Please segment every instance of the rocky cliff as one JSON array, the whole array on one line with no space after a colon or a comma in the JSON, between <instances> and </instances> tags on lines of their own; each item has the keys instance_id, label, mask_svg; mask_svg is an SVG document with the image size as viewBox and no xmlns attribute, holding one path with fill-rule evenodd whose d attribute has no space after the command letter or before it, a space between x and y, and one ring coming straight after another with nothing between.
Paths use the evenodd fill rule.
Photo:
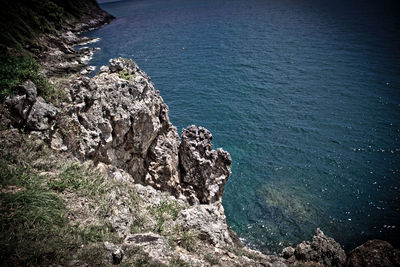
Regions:
<instances>
[{"instance_id":1,"label":"rocky cliff","mask_svg":"<svg viewBox=\"0 0 400 267\"><path fill-rule=\"evenodd\" d=\"M43 48L29 48L40 62L44 71L63 97L58 101L49 101L40 96L35 84L30 79L19 86L16 95L7 97L1 105L1 200L2 230L0 246L4 252L0 259L3 265L41 265L104 266L116 264L131 266L283 266L291 265L314 266L359 266L380 263L390 266L400 263L398 250L380 241L373 241L354 250L347 256L339 244L318 229L311 242L303 242L295 247L285 248L281 255L265 255L245 247L227 224L221 202L225 185L230 175L231 159L229 153L221 149L213 150L212 134L205 128L192 125L183 130L180 137L168 118L168 108L148 76L131 60L119 58L111 59L108 66L103 66L92 79L85 76L88 71L87 62L93 51L88 49L75 52L74 45L92 41L76 35L76 31L91 28L107 21L107 17L98 12L95 20L87 19L53 33L39 36ZM372 250L376 253L369 257L363 257ZM66 79L65 73L74 74Z\"/></svg>"},{"instance_id":2,"label":"rocky cliff","mask_svg":"<svg viewBox=\"0 0 400 267\"><path fill-rule=\"evenodd\" d=\"M63 88L66 94L65 100L56 106L37 96L36 86L30 80L21 85L19 95L6 99L3 104L3 127L8 129L2 132L4 139L9 141L6 150L13 151L11 139L17 140L22 138L16 129L22 125L29 134L28 139L48 143L52 154L65 158L75 158L94 169L103 178L93 177L107 187L99 197L108 203L106 211L98 213L95 206L86 206L85 203L98 203L95 197L80 194L80 184L73 190L76 179L88 179L84 177L63 179L63 173L51 168L50 178L44 182L48 188L56 191L67 204L72 223L80 222L82 227L107 224L119 241L87 244L104 252L101 257L102 264L121 263L125 262L131 264L137 261L132 251L140 250L150 265L173 265L174 260L192 266L207 266L213 263L225 266L240 265L257 265L275 262L283 264L284 259L274 256L267 256L243 247L226 223L223 207L221 203L224 186L230 174L231 157L223 149L213 150L211 133L207 129L193 125L183 130L180 140L176 129L169 121L167 107L147 75L131 60L111 58L109 66L102 67L98 74L92 78L79 75L66 81ZM70 264L93 264L78 256L71 255ZM72 203L76 200L83 202L82 208ZM84 213L83 218L78 218L78 213ZM66 165L71 167L75 160ZM83 253L79 249L75 255ZM16 157L22 156L17 151Z\"/></svg>"}]
</instances>

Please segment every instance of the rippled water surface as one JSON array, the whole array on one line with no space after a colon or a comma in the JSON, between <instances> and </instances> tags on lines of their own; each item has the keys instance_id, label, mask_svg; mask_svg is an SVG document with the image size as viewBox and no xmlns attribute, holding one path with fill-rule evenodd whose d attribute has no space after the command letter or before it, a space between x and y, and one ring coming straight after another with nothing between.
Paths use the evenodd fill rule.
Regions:
<instances>
[{"instance_id":1,"label":"rippled water surface","mask_svg":"<svg viewBox=\"0 0 400 267\"><path fill-rule=\"evenodd\" d=\"M249 243L262 250L279 251L281 247L311 238L315 228L319 227L349 249L370 238L381 238L400 245L400 37L399 32L400 26L395 7L385 2L306 0L197 0L142 0L106 3L101 6L118 18L112 24L86 34L91 37L100 37L101 41L93 45L101 48L92 61L95 66L106 65L109 58L119 56L133 58L151 77L170 109L170 118L179 131L190 124L203 125L213 133L214 144L230 152L233 160L232 175L226 187L223 201L229 225Z\"/></svg>"}]
</instances>

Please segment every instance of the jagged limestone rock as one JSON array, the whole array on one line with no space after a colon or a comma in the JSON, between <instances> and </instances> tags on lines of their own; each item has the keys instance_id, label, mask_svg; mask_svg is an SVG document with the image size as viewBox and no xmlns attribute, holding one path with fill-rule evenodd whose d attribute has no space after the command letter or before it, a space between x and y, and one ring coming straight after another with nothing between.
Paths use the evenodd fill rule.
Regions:
<instances>
[{"instance_id":1,"label":"jagged limestone rock","mask_svg":"<svg viewBox=\"0 0 400 267\"><path fill-rule=\"evenodd\" d=\"M179 194L179 162L178 157L179 139L176 128L170 122L168 116L168 109L146 74L137 67L135 62L119 58L110 60L109 71L102 72L93 78L81 77L71 82L70 89L70 102L66 107L68 120L72 120L79 128L79 140L71 145L75 146L71 151L77 151L79 158L90 158L122 169L130 173L136 182L151 185L156 188ZM64 147L58 141L54 141L58 147ZM57 139L57 131L52 135Z\"/></svg>"},{"instance_id":2,"label":"jagged limestone rock","mask_svg":"<svg viewBox=\"0 0 400 267\"><path fill-rule=\"evenodd\" d=\"M78 127L79 137L76 142L68 142L72 151L76 151L80 158L91 158L98 162L109 164L126 171L134 178L135 182L151 186L162 191L167 191L178 197L185 196L193 204L203 203L207 204L221 201L225 184L230 174L231 159L229 154L221 149L213 150L211 142L212 136L208 130L202 127L191 126L182 131L182 142L180 142L176 127L171 124L168 115L168 108L148 77L132 60L118 58L110 60L110 67L93 78L81 77L70 83L70 101L66 107L68 120ZM67 129L60 128L52 134L53 138L52 142L57 149L64 150L68 144L60 143L60 132Z\"/></svg>"},{"instance_id":3,"label":"jagged limestone rock","mask_svg":"<svg viewBox=\"0 0 400 267\"><path fill-rule=\"evenodd\" d=\"M400 266L400 249L396 249L389 243L385 241L374 239L376 240L370 240L358 247L349 252L346 266L351 267L374 266L388 267L395 266Z\"/></svg>"},{"instance_id":4,"label":"jagged limestone rock","mask_svg":"<svg viewBox=\"0 0 400 267\"><path fill-rule=\"evenodd\" d=\"M150 147L146 162L148 166L148 171L145 178L145 183L151 185L155 188L162 190L167 189L176 195L178 195L181 188L179 177L179 163L178 152L179 136L178 136L175 128L167 130L165 134L159 134ZM168 176L168 180L164 178Z\"/></svg>"},{"instance_id":5,"label":"jagged limestone rock","mask_svg":"<svg viewBox=\"0 0 400 267\"><path fill-rule=\"evenodd\" d=\"M183 130L181 135L182 139L179 152L182 169L182 181L193 188L194 193L201 203L207 204L221 201L224 189L224 186L231 172L230 169L232 161L229 153L221 149L213 150L211 141L212 139L212 134L205 128L193 125Z\"/></svg>"},{"instance_id":6,"label":"jagged limestone rock","mask_svg":"<svg viewBox=\"0 0 400 267\"><path fill-rule=\"evenodd\" d=\"M50 128L50 124L52 120L54 120L59 111L55 106L50 103L47 103L43 98L39 97L37 97L36 101L33 105L26 120L28 127L33 130L40 131L46 130Z\"/></svg>"},{"instance_id":7,"label":"jagged limestone rock","mask_svg":"<svg viewBox=\"0 0 400 267\"><path fill-rule=\"evenodd\" d=\"M292 257L293 256L294 256L295 249L292 247L287 247L283 249L281 254L283 258L288 259Z\"/></svg>"},{"instance_id":8,"label":"jagged limestone rock","mask_svg":"<svg viewBox=\"0 0 400 267\"><path fill-rule=\"evenodd\" d=\"M36 131L41 131L48 130L51 126L52 121L54 120L59 112L59 109L52 104L47 102L41 97L37 97L37 90L35 85L32 81L28 80L20 86L21 95L14 96L14 97L6 100L5 104L8 108L10 112L9 114L12 124L23 124L27 126L29 130Z\"/></svg>"},{"instance_id":9,"label":"jagged limestone rock","mask_svg":"<svg viewBox=\"0 0 400 267\"><path fill-rule=\"evenodd\" d=\"M106 241L106 242L103 243L106 250L110 253L109 257L112 264L120 264L123 258L124 252L120 247L112 243Z\"/></svg>"},{"instance_id":10,"label":"jagged limestone rock","mask_svg":"<svg viewBox=\"0 0 400 267\"><path fill-rule=\"evenodd\" d=\"M295 262L299 263L316 264L320 264L323 266L344 266L346 262L346 255L340 244L336 242L333 238L326 236L318 227L311 242L307 241L304 241L296 246L294 253L295 260L294 258L289 259L291 263Z\"/></svg>"},{"instance_id":11,"label":"jagged limestone rock","mask_svg":"<svg viewBox=\"0 0 400 267\"><path fill-rule=\"evenodd\" d=\"M123 250L128 250L134 248L139 248L149 255L153 262L157 262L165 264L168 264L172 251L170 246L167 240L163 237L157 234L149 232L150 233L145 233L130 235L125 238L123 245Z\"/></svg>"},{"instance_id":12,"label":"jagged limestone rock","mask_svg":"<svg viewBox=\"0 0 400 267\"><path fill-rule=\"evenodd\" d=\"M200 238L207 241L211 244L216 245L220 247L227 245L232 245L232 239L231 239L226 221L226 219L222 205L210 204L206 205L202 204L193 206L188 209L182 211L180 215L178 220L184 229L191 230L197 230L200 234Z\"/></svg>"}]
</instances>

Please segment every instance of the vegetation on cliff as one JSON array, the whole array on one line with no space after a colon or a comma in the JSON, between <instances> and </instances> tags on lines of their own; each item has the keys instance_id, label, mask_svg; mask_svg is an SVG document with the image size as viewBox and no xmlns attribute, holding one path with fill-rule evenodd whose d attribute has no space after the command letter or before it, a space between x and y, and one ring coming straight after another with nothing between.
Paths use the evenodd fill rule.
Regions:
<instances>
[{"instance_id":1,"label":"vegetation on cliff","mask_svg":"<svg viewBox=\"0 0 400 267\"><path fill-rule=\"evenodd\" d=\"M36 38L40 33L51 33L60 28L65 24L80 18L84 15L93 11L93 9L100 9L96 0L71 0L67 1L59 0L35 0L31 1L25 0L6 0L2 2L2 7L0 10L0 45L10 47L17 47L21 48L27 45L37 45Z\"/></svg>"},{"instance_id":2,"label":"vegetation on cliff","mask_svg":"<svg viewBox=\"0 0 400 267\"><path fill-rule=\"evenodd\" d=\"M12 96L18 93L18 86L22 84L25 80L30 80L34 82L38 90L38 95L43 97L46 101L53 101L59 97L57 90L47 79L44 75L40 73L40 66L31 54L21 51L17 52L13 55L1 48L0 49L0 103L4 100L6 96Z\"/></svg>"},{"instance_id":3,"label":"vegetation on cliff","mask_svg":"<svg viewBox=\"0 0 400 267\"><path fill-rule=\"evenodd\" d=\"M107 185L102 183L101 174L71 159L56 156L43 141L14 130L1 131L0 138L0 199L1 203L0 216L0 243L1 253L0 262L2 266L45 265L64 262L70 258L74 251L91 242L119 240L116 234L111 232L108 224L104 221L100 221L96 224L87 224L71 223L71 216L77 216L71 207L79 199L79 195L84 195L98 205L102 205L107 210L106 202L101 198Z\"/></svg>"},{"instance_id":4,"label":"vegetation on cliff","mask_svg":"<svg viewBox=\"0 0 400 267\"><path fill-rule=\"evenodd\" d=\"M35 38L42 33L55 31L71 18L76 18L97 7L96 1L25 1L19 0L14 7L7 1L6 7L12 15L10 21L23 23L2 33L1 54L0 76L1 118L0 141L0 266L45 266L54 265L77 266L110 266L116 264L127 266L279 266L304 264L342 266L347 258L339 244L318 230L312 242L303 242L295 248L286 248L282 257L262 254L243 246L237 236L227 226L221 200L225 184L230 174L231 159L227 151L213 149L211 132L202 127L191 126L183 131L180 139L176 129L169 120L167 107L146 74L131 60L111 58L109 67L103 66L95 77L91 78L76 73L87 64L71 46L83 41L67 28L47 36L49 40L40 41L53 45L48 51L43 47L36 47ZM58 90L42 73L45 69L56 68L62 71L76 71L75 76L64 80ZM39 52L41 68L32 54L21 48L26 44ZM77 29L84 29L105 21L99 18L82 24ZM68 55L72 62L59 55ZM66 97L58 105L57 100ZM24 36L27 30L30 35Z\"/></svg>"},{"instance_id":5,"label":"vegetation on cliff","mask_svg":"<svg viewBox=\"0 0 400 267\"><path fill-rule=\"evenodd\" d=\"M62 91L57 89L54 85L49 82L39 63L47 60L46 55L50 49L57 47L61 47L71 53L73 51L65 41L60 41L60 39L51 37L52 35L56 36L60 33L70 30L78 31L93 27L97 27L114 18L107 13L101 10L96 0L71 0L67 1L57 0L30 1L24 0L4 0L0 12L0 103L8 96L12 96L18 93L18 86L28 79L34 82L38 90L38 95L53 103L57 103L63 98ZM49 34L51 38L41 38ZM48 55L53 58L59 58L55 55ZM76 60L77 57L71 57L71 60ZM45 55L45 59L41 58Z\"/></svg>"}]
</instances>

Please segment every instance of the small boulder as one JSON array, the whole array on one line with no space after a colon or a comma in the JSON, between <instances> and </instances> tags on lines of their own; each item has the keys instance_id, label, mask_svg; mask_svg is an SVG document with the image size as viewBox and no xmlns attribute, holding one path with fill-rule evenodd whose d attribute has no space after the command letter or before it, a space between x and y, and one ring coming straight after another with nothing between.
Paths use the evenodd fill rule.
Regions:
<instances>
[{"instance_id":1,"label":"small boulder","mask_svg":"<svg viewBox=\"0 0 400 267\"><path fill-rule=\"evenodd\" d=\"M113 264L120 264L123 258L124 252L120 247L112 243L108 242L105 242L103 243L106 250L110 252L110 258Z\"/></svg>"},{"instance_id":2,"label":"small boulder","mask_svg":"<svg viewBox=\"0 0 400 267\"><path fill-rule=\"evenodd\" d=\"M34 103L36 101L37 93L37 89L35 85L31 80L28 80L20 86L20 90L25 94L26 98L26 100L30 102L30 103Z\"/></svg>"},{"instance_id":3,"label":"small boulder","mask_svg":"<svg viewBox=\"0 0 400 267\"><path fill-rule=\"evenodd\" d=\"M53 104L45 102L44 98L38 97L36 102L34 103L26 120L27 125L33 130L41 131L46 130L50 128L50 121L54 119L59 112L59 111Z\"/></svg>"},{"instance_id":4,"label":"small boulder","mask_svg":"<svg viewBox=\"0 0 400 267\"><path fill-rule=\"evenodd\" d=\"M124 250L129 250L133 248L138 248L144 251L150 258L154 262L159 262L164 264L168 264L170 255L172 250L167 240L163 237L157 234L149 232L150 233L145 233L130 235L126 236L123 246Z\"/></svg>"},{"instance_id":5,"label":"small boulder","mask_svg":"<svg viewBox=\"0 0 400 267\"><path fill-rule=\"evenodd\" d=\"M35 85L32 81L28 80L19 87L20 95L15 96L5 101L5 105L9 111L8 113L12 121L16 124L26 124L30 130L37 131L41 131L46 130L50 128L50 122L54 120L59 111L53 104L47 102L41 97L37 97L37 90Z\"/></svg>"},{"instance_id":6,"label":"small boulder","mask_svg":"<svg viewBox=\"0 0 400 267\"><path fill-rule=\"evenodd\" d=\"M101 66L99 70L99 73L104 73L109 71L109 67L107 66Z\"/></svg>"},{"instance_id":7,"label":"small boulder","mask_svg":"<svg viewBox=\"0 0 400 267\"><path fill-rule=\"evenodd\" d=\"M292 247L287 247L283 249L281 254L283 258L288 259L292 257L293 256L294 256L295 249Z\"/></svg>"}]
</instances>

